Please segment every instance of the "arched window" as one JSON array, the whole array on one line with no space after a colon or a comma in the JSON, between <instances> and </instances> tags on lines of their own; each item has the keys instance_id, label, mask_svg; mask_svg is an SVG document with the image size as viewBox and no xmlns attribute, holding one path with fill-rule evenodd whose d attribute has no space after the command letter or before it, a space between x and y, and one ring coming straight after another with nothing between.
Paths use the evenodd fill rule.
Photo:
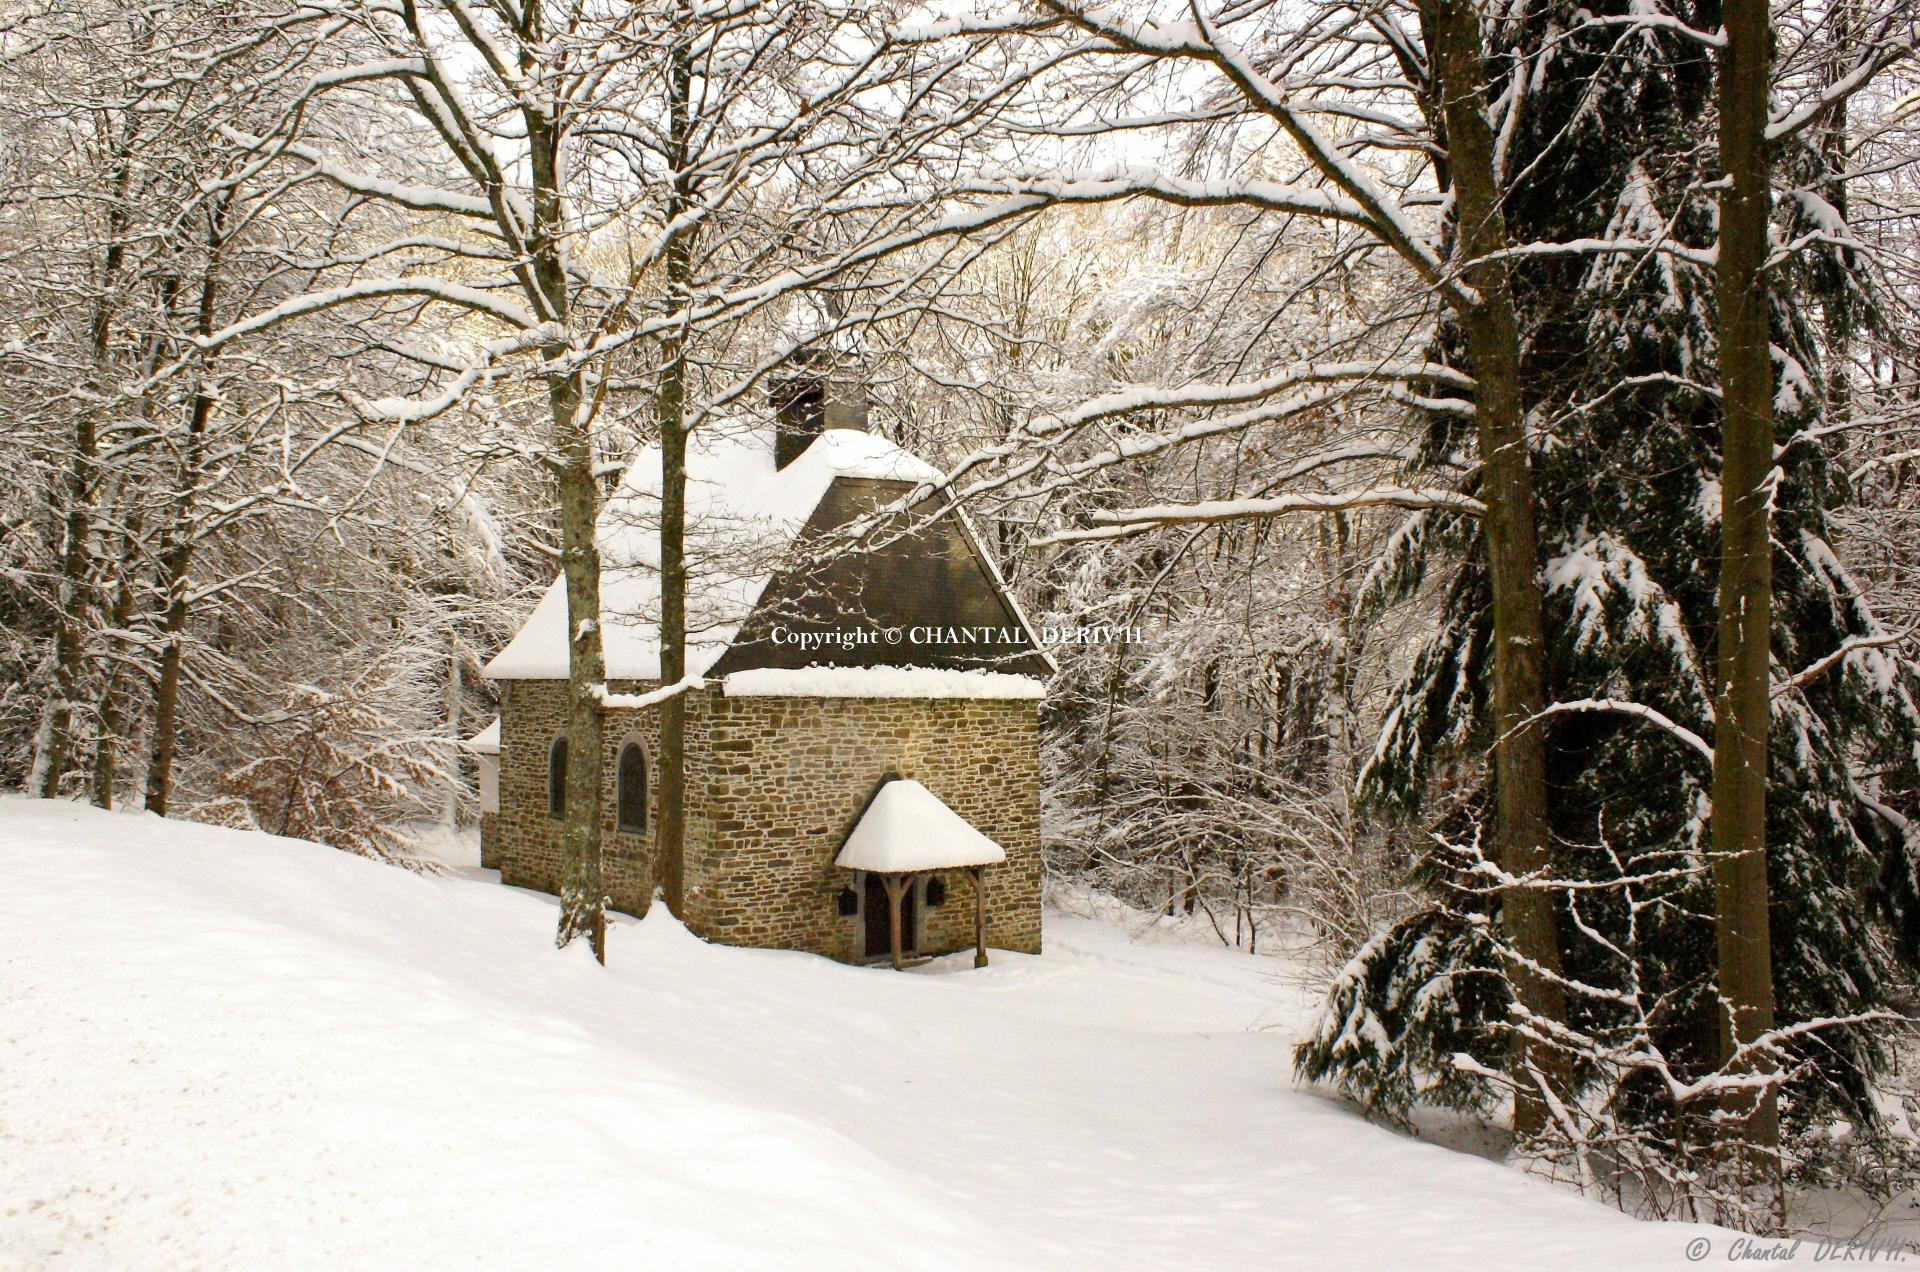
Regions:
<instances>
[{"instance_id":1,"label":"arched window","mask_svg":"<svg viewBox=\"0 0 1920 1272\"><path fill-rule=\"evenodd\" d=\"M564 735L555 738L550 748L548 780L549 814L553 820L564 820L566 803L567 741Z\"/></svg>"},{"instance_id":2,"label":"arched window","mask_svg":"<svg viewBox=\"0 0 1920 1272\"><path fill-rule=\"evenodd\" d=\"M639 742L629 741L621 747L617 767L617 831L628 833L637 833L646 830L648 798L646 757Z\"/></svg>"}]
</instances>

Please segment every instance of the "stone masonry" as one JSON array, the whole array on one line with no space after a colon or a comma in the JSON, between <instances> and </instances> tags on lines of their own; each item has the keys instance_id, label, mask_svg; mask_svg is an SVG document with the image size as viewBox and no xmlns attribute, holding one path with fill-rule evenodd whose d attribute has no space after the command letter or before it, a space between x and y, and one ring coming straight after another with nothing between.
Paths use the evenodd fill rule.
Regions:
<instances>
[{"instance_id":1,"label":"stone masonry","mask_svg":"<svg viewBox=\"0 0 1920 1272\"><path fill-rule=\"evenodd\" d=\"M1037 953L1041 945L1036 702L1026 700L724 697L717 688L689 694L687 706L687 922L696 935L724 944L802 950L849 962L884 953L863 950L864 917L838 913L841 889L863 896L862 880L832 860L875 789L886 777L915 778L1008 852L1007 862L985 869L987 941L994 948ZM548 748L564 727L564 682L531 680L502 682L500 805L491 837L504 884L556 891L560 875L560 823L547 816ZM610 709L601 768L605 874L614 909L642 914L652 889L652 831L657 819L656 711ZM965 950L973 945L973 883L967 871L944 874L945 902L920 906L911 943L921 955ZM649 755L649 830L643 835L616 833L614 780L618 748L638 739ZM616 693L646 692L653 682L622 682L608 686Z\"/></svg>"}]
</instances>

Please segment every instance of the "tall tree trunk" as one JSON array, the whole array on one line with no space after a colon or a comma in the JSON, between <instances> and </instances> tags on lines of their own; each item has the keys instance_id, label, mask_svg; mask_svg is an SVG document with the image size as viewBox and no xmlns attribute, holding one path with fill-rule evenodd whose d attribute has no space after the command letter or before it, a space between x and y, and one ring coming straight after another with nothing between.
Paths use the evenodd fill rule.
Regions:
<instances>
[{"instance_id":1,"label":"tall tree trunk","mask_svg":"<svg viewBox=\"0 0 1920 1272\"><path fill-rule=\"evenodd\" d=\"M74 744L74 710L82 691L85 672L84 634L91 608L91 506L96 480L97 431L91 404L78 412L62 493L65 513L54 631L53 696L47 707L41 750L34 767L34 794L44 798L57 797Z\"/></svg>"},{"instance_id":2,"label":"tall tree trunk","mask_svg":"<svg viewBox=\"0 0 1920 1272\"><path fill-rule=\"evenodd\" d=\"M1826 425L1845 426L1851 415L1851 350L1856 310L1850 285L1844 284L1824 302L1827 369ZM1821 134L1821 154L1828 173L1824 196L1844 222L1849 212L1849 194L1846 181L1849 145L1849 100L1844 97L1831 107ZM1846 75L1855 52L1858 0L1838 0L1832 9L1827 39L1830 46L1822 76L1825 85L1830 87ZM1852 264L1852 252L1844 253Z\"/></svg>"},{"instance_id":3,"label":"tall tree trunk","mask_svg":"<svg viewBox=\"0 0 1920 1272\"><path fill-rule=\"evenodd\" d=\"M172 526L162 553L162 590L167 602L154 692L152 749L149 758L144 807L148 812L168 816L177 743L179 698L186 630L189 617L191 568L197 542L194 522L207 436L217 403L212 364L203 365L188 416L172 510ZM202 337L212 333L217 316L222 259L225 246L227 195L215 195L208 203L207 256L196 302L193 330Z\"/></svg>"},{"instance_id":4,"label":"tall tree trunk","mask_svg":"<svg viewBox=\"0 0 1920 1272\"><path fill-rule=\"evenodd\" d=\"M604 684L604 653L600 621L600 559L596 537L598 492L594 477L590 437L582 419L581 377L577 374L549 378L549 402L562 461L559 475L563 565L570 620L563 839L563 876L557 944L564 946L583 934L589 938L596 958L605 963L605 891L602 873L600 833L604 718L600 694ZM549 357L564 357L565 348L558 348Z\"/></svg>"},{"instance_id":5,"label":"tall tree trunk","mask_svg":"<svg viewBox=\"0 0 1920 1272\"><path fill-rule=\"evenodd\" d=\"M1478 295L1478 303L1460 315L1472 368L1484 507L1482 527L1493 600L1494 850L1500 867L1520 876L1545 868L1549 836L1543 735L1536 718L1544 708L1542 599L1533 486L1520 392L1518 323L1506 263L1486 258L1508 247L1493 136L1486 112L1486 71L1479 18L1471 0L1427 0L1422 4L1446 130L1448 164L1464 278ZM1565 1021L1565 1003L1552 898L1545 891L1523 887L1508 890L1501 900L1501 922L1518 957L1509 974L1523 1009L1548 1022ZM1535 1074L1560 1094L1569 1083L1568 1059L1559 1048L1534 1040L1519 1045L1515 1131L1524 1138L1545 1127L1548 1104L1531 1084Z\"/></svg>"},{"instance_id":6,"label":"tall tree trunk","mask_svg":"<svg viewBox=\"0 0 1920 1272\"><path fill-rule=\"evenodd\" d=\"M93 800L98 807L112 809L118 777L117 751L130 714L129 704L123 696L121 658L128 645L124 635L132 626L137 602L136 565L143 552L143 518L141 505L136 501L126 516L119 557L119 577L105 641L107 657L105 680L97 708L99 725L95 741ZM156 289L161 321L150 338L142 372L150 378L169 348L173 306L178 294L177 280L169 274L161 279ZM157 403L150 387L142 392L140 410L143 427L154 431Z\"/></svg>"},{"instance_id":7,"label":"tall tree trunk","mask_svg":"<svg viewBox=\"0 0 1920 1272\"><path fill-rule=\"evenodd\" d=\"M684 356L674 351L660 393L663 472L660 536L661 586L660 667L663 683L673 684L686 676L685 619L686 576L684 534L687 435L684 425ZM686 695L676 694L661 704L660 733L658 854L665 902L675 917L685 919L685 739Z\"/></svg>"},{"instance_id":8,"label":"tall tree trunk","mask_svg":"<svg viewBox=\"0 0 1920 1272\"><path fill-rule=\"evenodd\" d=\"M118 655L127 645L123 634L131 625L135 604L134 565L139 549L142 519L136 509L130 512L122 536L121 571L103 640L108 657L97 707L98 727L96 731L92 783L92 803L103 809L112 809L117 777L116 751L127 720Z\"/></svg>"},{"instance_id":9,"label":"tall tree trunk","mask_svg":"<svg viewBox=\"0 0 1920 1272\"><path fill-rule=\"evenodd\" d=\"M190 414L180 465L181 484L174 498L172 538L163 551L162 588L167 600L154 694L152 748L149 759L145 800L145 810L164 817L169 813L177 741L179 700L185 639L190 607L189 587L196 540L193 522L205 437L215 401L209 388L203 387L196 395Z\"/></svg>"},{"instance_id":10,"label":"tall tree trunk","mask_svg":"<svg viewBox=\"0 0 1920 1272\"><path fill-rule=\"evenodd\" d=\"M188 582L194 543L189 523L191 509L180 507L191 499L185 491L176 499L176 539L165 550L162 582L168 605L163 623L159 667L154 690L152 747L150 751L144 809L163 817L168 816L177 739L179 698L185 630L189 613Z\"/></svg>"},{"instance_id":11,"label":"tall tree trunk","mask_svg":"<svg viewBox=\"0 0 1920 1272\"><path fill-rule=\"evenodd\" d=\"M662 495L659 527L661 604L659 639L660 670L663 683L674 684L686 676L686 587L685 542L687 334L683 329L664 340L657 406L662 448ZM685 919L685 739L686 695L677 693L660 705L659 816L656 845L665 900L674 917ZM669 164L673 173L666 212L668 225L677 225L692 203L686 174L692 105L691 57L685 44L677 44L670 54L668 112ZM668 303L687 304L692 270L692 228L679 228L664 250Z\"/></svg>"},{"instance_id":12,"label":"tall tree trunk","mask_svg":"<svg viewBox=\"0 0 1920 1272\"><path fill-rule=\"evenodd\" d=\"M1770 17L1766 0L1728 0L1722 12L1726 41L1719 55L1719 147L1723 177L1717 274L1723 462L1712 823L1721 1012L1719 1038L1722 1062L1732 1061L1738 1047L1771 1030L1774 1020L1766 843L1771 598L1770 473L1774 466L1773 383L1770 346L1770 304L1767 277L1770 166L1766 151L1771 47ZM1759 1099L1743 1088L1727 1095L1728 1135L1765 1155L1755 1166L1768 1170L1778 1141L1778 1110L1770 1088ZM1757 1055L1735 1066L1742 1072L1767 1072L1770 1063Z\"/></svg>"},{"instance_id":13,"label":"tall tree trunk","mask_svg":"<svg viewBox=\"0 0 1920 1272\"><path fill-rule=\"evenodd\" d=\"M597 537L598 493L582 372L548 373L546 381L558 463L563 568L570 620L561 897L556 943L563 947L579 936L588 936L596 959L605 964L606 921L601 836L605 671L600 599L600 555ZM570 293L565 260L562 146L565 134L550 112L528 106L521 111L527 129L533 220L528 246L531 297L544 320L564 330L570 316ZM522 47L522 72L532 74L532 50L545 38L538 4L529 4ZM542 347L548 362L563 361L571 350L561 339Z\"/></svg>"},{"instance_id":14,"label":"tall tree trunk","mask_svg":"<svg viewBox=\"0 0 1920 1272\"><path fill-rule=\"evenodd\" d=\"M458 830L461 787L460 760L462 743L464 686L460 643L457 631L450 628L448 636L448 663L446 693L447 721L453 770L448 781L442 817L443 824L450 835Z\"/></svg>"},{"instance_id":15,"label":"tall tree trunk","mask_svg":"<svg viewBox=\"0 0 1920 1272\"><path fill-rule=\"evenodd\" d=\"M126 252L127 201L132 179L131 138L116 142L114 174L105 223L106 240L89 332L92 399L76 411L71 449L61 491L64 516L63 541L54 628L54 692L41 733L42 744L34 766L33 793L44 798L55 797L71 759L75 709L81 697L85 675L85 634L92 605L91 505L97 489L98 405L115 391L110 368L114 321Z\"/></svg>"}]
</instances>

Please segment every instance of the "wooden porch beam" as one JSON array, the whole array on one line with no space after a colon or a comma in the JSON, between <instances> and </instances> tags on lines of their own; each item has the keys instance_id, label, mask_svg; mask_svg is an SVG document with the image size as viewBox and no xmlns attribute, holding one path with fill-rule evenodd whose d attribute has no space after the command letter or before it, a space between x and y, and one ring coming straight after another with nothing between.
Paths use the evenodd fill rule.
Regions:
<instances>
[{"instance_id":1,"label":"wooden porch beam","mask_svg":"<svg viewBox=\"0 0 1920 1272\"><path fill-rule=\"evenodd\" d=\"M974 965L976 969L983 968L989 964L984 935L984 866L973 866L971 870L975 892L975 924L976 946Z\"/></svg>"},{"instance_id":2,"label":"wooden porch beam","mask_svg":"<svg viewBox=\"0 0 1920 1272\"><path fill-rule=\"evenodd\" d=\"M903 956L903 936L902 905L904 893L912 882L912 875L884 874L880 877L888 897L891 946L891 964L894 971L902 970Z\"/></svg>"}]
</instances>

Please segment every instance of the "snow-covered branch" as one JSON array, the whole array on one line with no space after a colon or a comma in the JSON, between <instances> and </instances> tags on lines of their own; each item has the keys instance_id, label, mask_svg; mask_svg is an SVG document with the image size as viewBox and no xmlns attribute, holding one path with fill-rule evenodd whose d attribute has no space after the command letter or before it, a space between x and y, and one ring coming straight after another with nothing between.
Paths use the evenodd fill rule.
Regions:
<instances>
[{"instance_id":1,"label":"snow-covered branch","mask_svg":"<svg viewBox=\"0 0 1920 1272\"><path fill-rule=\"evenodd\" d=\"M1190 504L1149 506L1091 513L1089 519L1096 528L1058 531L1035 540L1039 544L1056 544L1109 538L1172 525L1265 519L1307 513L1330 513L1382 507L1449 511L1474 517L1484 511L1484 505L1474 498L1443 489L1379 486L1345 492L1323 493L1311 492L1262 498L1204 501Z\"/></svg>"},{"instance_id":2,"label":"snow-covered branch","mask_svg":"<svg viewBox=\"0 0 1920 1272\"><path fill-rule=\"evenodd\" d=\"M1524 728L1541 719L1558 714L1573 713L1603 713L1624 715L1653 724L1711 763L1714 752L1711 745L1698 734L1651 707L1636 703L1607 698L1587 698L1553 703L1515 728Z\"/></svg>"}]
</instances>

